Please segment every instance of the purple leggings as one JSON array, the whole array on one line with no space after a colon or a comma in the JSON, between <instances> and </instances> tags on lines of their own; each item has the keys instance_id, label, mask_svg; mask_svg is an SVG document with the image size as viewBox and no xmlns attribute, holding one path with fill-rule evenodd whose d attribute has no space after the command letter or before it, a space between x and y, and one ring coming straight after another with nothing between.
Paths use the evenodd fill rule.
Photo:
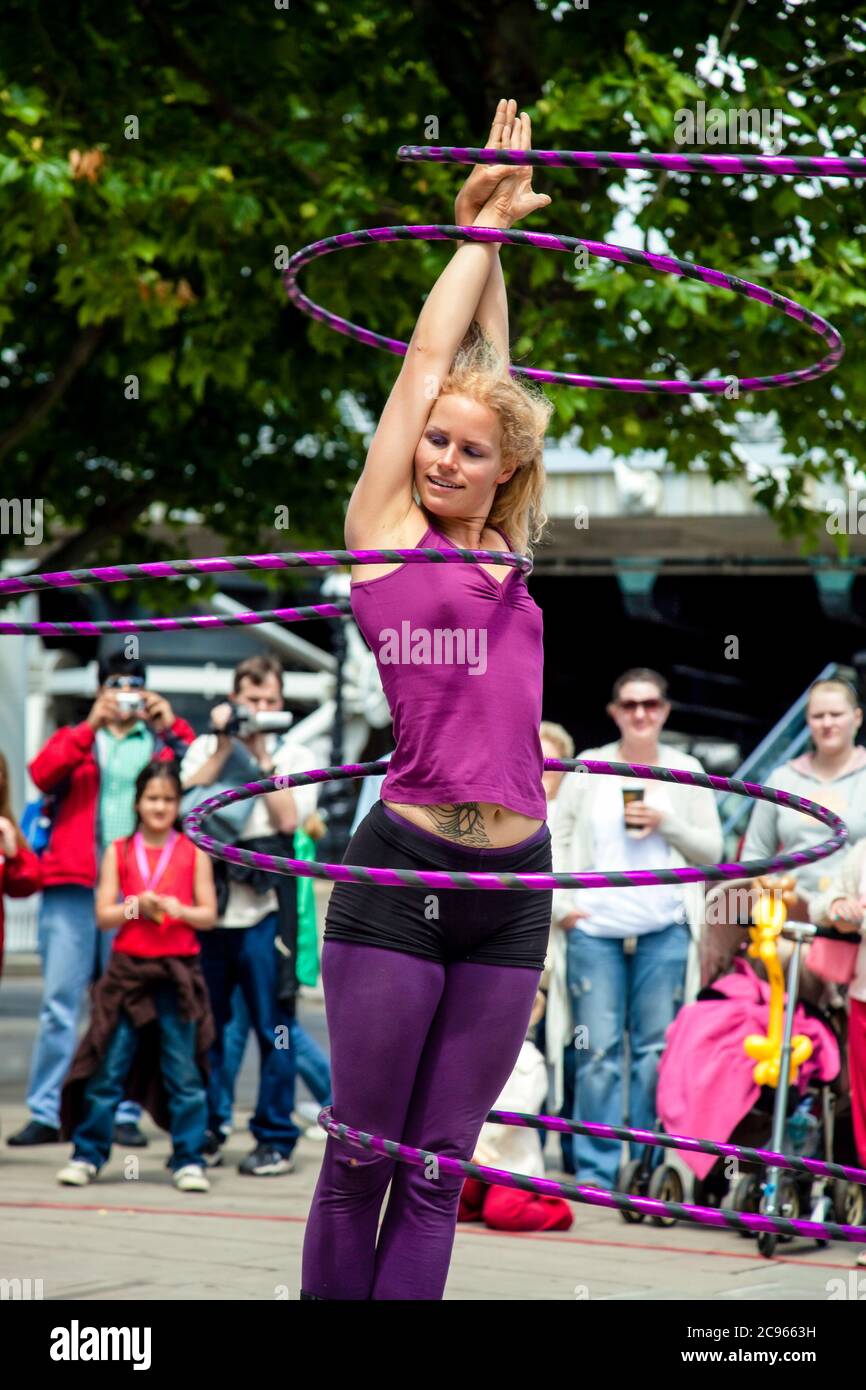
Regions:
<instances>
[{"instance_id":1,"label":"purple leggings","mask_svg":"<svg viewBox=\"0 0 866 1390\"><path fill-rule=\"evenodd\" d=\"M471 1159L482 1126L511 1073L525 1037L541 971L533 968L488 965L463 961L444 964L394 950L342 941L325 941L322 954L322 973L331 1050L334 1119L362 1130L450 1156ZM325 1300L437 1300L443 1297L455 1232L462 1177L425 1175L425 1168L407 1165L329 1137L306 1229L302 1271L302 1291ZM389 1181L391 1188L377 1243L378 1214Z\"/></svg>"}]
</instances>

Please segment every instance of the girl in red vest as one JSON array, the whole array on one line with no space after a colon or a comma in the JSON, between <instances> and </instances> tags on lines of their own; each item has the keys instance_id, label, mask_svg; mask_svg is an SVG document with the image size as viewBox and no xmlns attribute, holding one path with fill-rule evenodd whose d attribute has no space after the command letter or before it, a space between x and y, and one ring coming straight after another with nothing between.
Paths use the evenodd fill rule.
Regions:
<instances>
[{"instance_id":1,"label":"girl in red vest","mask_svg":"<svg viewBox=\"0 0 866 1390\"><path fill-rule=\"evenodd\" d=\"M213 1022L200 962L197 932L214 926L217 913L211 860L177 829L181 787L174 764L153 762L138 775L135 792L137 828L131 836L113 842L104 856L96 900L96 922L103 931L118 927L108 967L91 991L91 1020L64 1086L61 1111L64 1134L73 1138L73 1158L57 1175L62 1185L87 1185L108 1160L112 1140L114 1107L124 1094L134 1095L171 1134L174 1149L170 1164L176 1186L183 1191L208 1191L203 1155L207 1117L205 1092L206 1054L213 1038Z\"/></svg>"}]
</instances>

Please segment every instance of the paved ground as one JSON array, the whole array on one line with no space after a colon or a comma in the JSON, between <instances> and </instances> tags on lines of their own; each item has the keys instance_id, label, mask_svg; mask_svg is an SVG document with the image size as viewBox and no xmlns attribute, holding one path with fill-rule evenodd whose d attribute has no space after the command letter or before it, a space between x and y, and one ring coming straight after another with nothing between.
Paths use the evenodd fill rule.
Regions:
<instances>
[{"instance_id":1,"label":"paved ground","mask_svg":"<svg viewBox=\"0 0 866 1390\"><path fill-rule=\"evenodd\" d=\"M303 1137L298 1146L296 1173L273 1179L242 1178L233 1165L214 1171L211 1193L198 1196L176 1192L164 1167L170 1142L145 1119L151 1147L136 1151L140 1164L137 1178L124 1177L122 1156L116 1156L98 1183L82 1191L58 1187L53 1176L69 1151L66 1145L17 1150L0 1143L0 1278L42 1279L44 1299L188 1300L297 1298L304 1224L322 1155L322 1143ZM780 1256L769 1262L760 1257L754 1243L737 1235L682 1225L664 1230L646 1222L628 1227L616 1213L575 1205L575 1223L567 1233L503 1235L475 1225L459 1226L446 1296L450 1300L767 1300L824 1301L848 1283L857 1248L835 1244L821 1251L803 1241L780 1246ZM23 1098L40 991L39 977L16 974L14 965L0 986L0 1123L5 1137L27 1118ZM240 1080L238 1124L246 1125L255 1082L255 1062L250 1048ZM301 1021L324 1043L324 1006L314 997L301 1003ZM240 1130L228 1140L227 1161L234 1165L250 1148L249 1134ZM866 1297L866 1270L858 1270L862 1297Z\"/></svg>"}]
</instances>

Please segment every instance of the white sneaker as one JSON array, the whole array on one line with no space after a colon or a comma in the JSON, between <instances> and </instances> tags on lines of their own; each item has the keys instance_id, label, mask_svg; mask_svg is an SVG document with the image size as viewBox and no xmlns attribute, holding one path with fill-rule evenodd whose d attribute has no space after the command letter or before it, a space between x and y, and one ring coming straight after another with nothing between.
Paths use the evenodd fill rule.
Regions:
<instances>
[{"instance_id":1,"label":"white sneaker","mask_svg":"<svg viewBox=\"0 0 866 1390\"><path fill-rule=\"evenodd\" d=\"M57 1173L57 1181L61 1184L82 1187L87 1185L96 1178L98 1170L95 1165L87 1161L73 1158Z\"/></svg>"},{"instance_id":2,"label":"white sneaker","mask_svg":"<svg viewBox=\"0 0 866 1390\"><path fill-rule=\"evenodd\" d=\"M202 1167L196 1164L188 1164L175 1171L173 1177L174 1183L179 1190L187 1192L206 1192L210 1190L210 1183Z\"/></svg>"},{"instance_id":3,"label":"white sneaker","mask_svg":"<svg viewBox=\"0 0 866 1390\"><path fill-rule=\"evenodd\" d=\"M326 1142L329 1136L327 1132L317 1124L308 1127L304 1131L304 1137L313 1141Z\"/></svg>"}]
</instances>

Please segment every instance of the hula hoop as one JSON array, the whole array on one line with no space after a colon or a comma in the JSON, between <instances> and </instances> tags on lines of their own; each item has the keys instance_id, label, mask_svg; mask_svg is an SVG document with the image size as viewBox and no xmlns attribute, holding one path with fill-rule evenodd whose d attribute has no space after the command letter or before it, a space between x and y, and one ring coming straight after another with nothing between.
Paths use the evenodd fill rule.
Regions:
<instances>
[{"instance_id":1,"label":"hula hoop","mask_svg":"<svg viewBox=\"0 0 866 1390\"><path fill-rule=\"evenodd\" d=\"M682 1136L589 1122L568 1121L561 1117L494 1110L487 1115L488 1122L520 1127L589 1135L600 1139L623 1140L654 1146L708 1154L718 1157L733 1157L740 1161L758 1164L866 1185L866 1169L811 1158L783 1155L774 1151Z\"/></svg>"},{"instance_id":2,"label":"hula hoop","mask_svg":"<svg viewBox=\"0 0 866 1390\"><path fill-rule=\"evenodd\" d=\"M322 618L345 617L351 610L351 604L345 599L334 603L313 605L299 608L283 608L228 616L216 615L194 615L180 618L126 619L58 622L40 621L28 623L19 623L0 620L0 635L85 636L99 636L105 634L223 628L239 626L252 626L269 622L299 622Z\"/></svg>"},{"instance_id":3,"label":"hula hoop","mask_svg":"<svg viewBox=\"0 0 866 1390\"><path fill-rule=\"evenodd\" d=\"M866 158L857 156L848 157L826 156L817 157L749 156L653 153L522 150L469 147L417 146L405 145L398 149L396 158L402 162L427 161L462 163L481 163L605 169L659 169L670 172L736 176L760 172L770 176L797 175L823 179L866 179Z\"/></svg>"},{"instance_id":4,"label":"hula hoop","mask_svg":"<svg viewBox=\"0 0 866 1390\"><path fill-rule=\"evenodd\" d=\"M333 1139L376 1152L399 1162L432 1169L438 1179L440 1171L458 1177L471 1177L489 1184L499 1185L586 1204L636 1212L651 1216L671 1216L691 1223L747 1232L771 1232L820 1240L835 1240L866 1243L866 1227L768 1216L760 1213L745 1213L633 1196L609 1190L584 1186L570 1181L535 1177L498 1169L414 1147L364 1132L333 1120L332 1107L326 1107L319 1114L317 1122ZM510 1116L511 1112L491 1111L487 1120L508 1124L533 1120L533 1126L542 1129L557 1127L548 1123L555 1117L537 1116ZM643 1141L670 1139L674 1136L648 1136L644 1131L624 1131L642 1136ZM792 1160L774 1166L792 1167ZM687 1140L690 1146L705 1141ZM866 1181L864 1174L854 1181Z\"/></svg>"},{"instance_id":5,"label":"hula hoop","mask_svg":"<svg viewBox=\"0 0 866 1390\"><path fill-rule=\"evenodd\" d=\"M0 579L0 597L49 590L74 588L90 584L107 584L157 578L173 578L216 573L279 570L302 567L317 568L350 564L407 563L496 563L510 565L526 573L532 572L532 563L528 556L514 552L454 547L446 551L433 548L420 547L412 549L384 549L277 552L249 555L170 560L27 575Z\"/></svg>"},{"instance_id":6,"label":"hula hoop","mask_svg":"<svg viewBox=\"0 0 866 1390\"><path fill-rule=\"evenodd\" d=\"M183 819L184 832L211 856L289 876L300 876L394 887L527 890L534 891L563 888L631 887L752 877L813 862L834 853L848 840L848 830L839 816L819 804L773 788L690 771L611 762L546 759L544 770L574 771L657 780L743 795L799 810L831 828L832 836L814 847L749 863L687 866L674 869L545 874L408 870L320 863L246 851L214 840L203 832L202 822L220 807L279 789L386 773L388 763L372 762L271 777L232 788L200 803ZM326 567L350 563L362 565L386 563L499 563L530 571L532 561L519 553L453 547L445 551L433 548L289 552L153 562L55 572L0 579L0 597L99 584L216 573ZM350 605L340 603L246 614L233 618L195 617L140 620L113 620L96 623L0 623L0 633L33 631L85 635L209 626L237 626L276 619L288 622L314 617L345 616Z\"/></svg>"},{"instance_id":7,"label":"hula hoop","mask_svg":"<svg viewBox=\"0 0 866 1390\"><path fill-rule=\"evenodd\" d=\"M91 584L109 584L148 579L231 572L277 570L301 567L316 568L341 564L412 563L502 563L530 573L533 565L528 556L512 552L455 548L449 551L421 547L414 549L342 550L307 552L287 552L155 562L46 573L0 579L0 597L52 590L63 590ZM352 611L349 600L331 603L253 612L230 616L209 615L148 619L119 619L94 622L21 622L0 621L0 635L97 636L104 634L248 626L274 621L285 623L346 616Z\"/></svg>"},{"instance_id":8,"label":"hula hoop","mask_svg":"<svg viewBox=\"0 0 866 1390\"><path fill-rule=\"evenodd\" d=\"M795 371L758 377L738 377L741 390L757 391L802 385L835 369L846 351L841 334L830 322L791 299L734 275L669 256L653 254L613 244L558 234L548 234L439 224L433 225L382 227L332 236L306 246L292 256L283 275L287 294L296 307L329 327L367 345L379 347L403 356L409 347L405 341L380 335L332 313L314 302L297 287L297 274L308 261L350 247L397 240L460 240L520 244L569 253L582 246L594 257L638 265L696 280L762 302L798 320L826 341L828 352L816 364ZM695 380L618 378L509 366L510 374L547 383L636 393L721 394L729 388L729 378L704 378Z\"/></svg>"},{"instance_id":9,"label":"hula hoop","mask_svg":"<svg viewBox=\"0 0 866 1390\"><path fill-rule=\"evenodd\" d=\"M739 864L695 865L655 870L525 873L387 868L321 863L259 853L229 846L202 833L202 822L219 808L276 790L387 773L389 763L381 761L315 770L307 773L281 774L232 788L199 803L183 820L184 831L201 849L218 858L289 876L310 877L388 887L414 887L467 890L480 889L533 890L649 886L753 877L813 862L833 853L849 840L847 827L835 813L813 801L759 784L685 770L606 761L544 759L544 770L601 774L655 780L741 795L799 810L833 829L834 835L814 847Z\"/></svg>"},{"instance_id":10,"label":"hula hoop","mask_svg":"<svg viewBox=\"0 0 866 1390\"><path fill-rule=\"evenodd\" d=\"M846 351L841 334L830 322L795 301L732 274L668 256L656 255L613 244L566 236L443 224L383 227L341 234L312 243L293 254L284 273L284 287L296 307L334 330L370 346L404 356L408 345L403 341L372 332L319 306L299 289L296 276L310 260L350 247L397 240L464 240L517 244L570 253L581 246L595 257L636 265L695 280L762 302L802 322L825 341L828 351L819 362L797 371L737 379L742 390L756 391L801 385L833 371ZM681 173L799 175L820 178L866 179L866 158L648 154L529 150L403 145L397 150L397 160L623 169L662 169ZM640 393L721 394L728 389L729 378L707 378L685 381L604 377L509 366L510 374L548 383Z\"/></svg>"}]
</instances>

